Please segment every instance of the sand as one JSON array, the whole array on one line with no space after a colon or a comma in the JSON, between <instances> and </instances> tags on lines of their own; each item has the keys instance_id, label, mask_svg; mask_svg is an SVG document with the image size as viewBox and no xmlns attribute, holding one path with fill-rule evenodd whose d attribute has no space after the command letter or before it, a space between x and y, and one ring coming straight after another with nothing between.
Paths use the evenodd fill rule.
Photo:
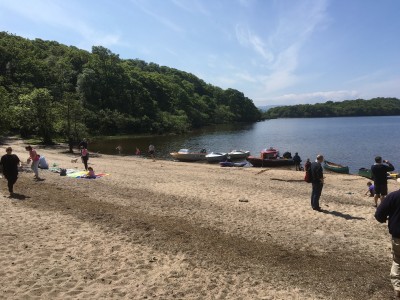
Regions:
<instances>
[{"instance_id":1,"label":"sand","mask_svg":"<svg viewBox=\"0 0 400 300\"><path fill-rule=\"evenodd\" d=\"M88 161L96 172L110 173L108 177L93 180L69 178L47 171L39 171L43 181L33 181L33 173L25 166L15 187L18 198L8 198L5 179L0 179L0 299L352 299L390 299L392 292L389 275L391 263L390 240L386 225L375 222L372 198L365 196L367 179L353 175L326 174L326 180L321 199L322 213L310 209L310 184L303 182L304 173L288 169L222 168L216 165L164 161L141 158L103 155ZM65 153L65 146L37 149L51 164L56 163L61 167L82 170L83 164L71 162L73 155ZM22 161L26 161L27 155L20 140L8 141ZM399 189L396 181L389 181L389 191ZM6 145L1 145L0 153L4 153Z\"/></svg>"}]
</instances>

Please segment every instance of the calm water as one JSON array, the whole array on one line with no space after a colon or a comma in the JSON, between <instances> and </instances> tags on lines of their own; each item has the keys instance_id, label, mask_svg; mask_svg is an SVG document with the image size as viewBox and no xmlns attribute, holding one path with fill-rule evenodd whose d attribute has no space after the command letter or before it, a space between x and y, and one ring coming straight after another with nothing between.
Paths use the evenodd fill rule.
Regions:
<instances>
[{"instance_id":1,"label":"calm water","mask_svg":"<svg viewBox=\"0 0 400 300\"><path fill-rule=\"evenodd\" d=\"M278 149L281 154L286 151L298 152L304 162L308 158L314 159L318 153L322 153L327 160L350 166L351 172L356 172L361 167L369 167L373 162L375 156L380 155L394 164L396 169L400 169L400 155L398 151L398 141L400 141L400 116L393 116L389 117L325 118L311 119L279 119L244 125L226 125L214 126L187 134L172 136L158 136L133 138L125 137L92 141L89 146L89 150L109 154L117 154L115 149L118 145L122 145L122 155L133 155L137 146L146 154L149 144L154 144L156 148L156 153L159 158L170 159L169 153L184 148L188 148L192 150L198 150L205 148L209 152L227 152L233 149L250 150L252 155L257 156L262 149L272 146Z\"/></svg>"}]
</instances>

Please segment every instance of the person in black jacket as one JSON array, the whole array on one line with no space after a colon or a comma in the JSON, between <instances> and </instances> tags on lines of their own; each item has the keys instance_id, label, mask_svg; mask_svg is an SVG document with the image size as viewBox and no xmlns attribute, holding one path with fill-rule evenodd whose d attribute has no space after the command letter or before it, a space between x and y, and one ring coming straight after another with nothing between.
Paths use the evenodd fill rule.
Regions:
<instances>
[{"instance_id":1,"label":"person in black jacket","mask_svg":"<svg viewBox=\"0 0 400 300\"><path fill-rule=\"evenodd\" d=\"M310 168L311 170L312 185L311 204L312 209L317 211L321 211L321 208L319 204L319 200L321 195L324 181L323 175L322 162L324 161L324 157L322 155L318 155L316 161L312 163Z\"/></svg>"},{"instance_id":2,"label":"person in black jacket","mask_svg":"<svg viewBox=\"0 0 400 300\"><path fill-rule=\"evenodd\" d=\"M8 189L11 197L12 196L14 195L13 187L16 182L18 178L18 167L22 165L21 164L20 160L17 155L13 154L12 153L12 148L7 146L6 150L6 154L2 156L0 161L3 167L3 173L8 182Z\"/></svg>"},{"instance_id":3,"label":"person in black jacket","mask_svg":"<svg viewBox=\"0 0 400 300\"><path fill-rule=\"evenodd\" d=\"M302 161L299 155L298 156L298 152L296 152L293 158L293 159L295 166L296 171L301 171L301 165L300 165Z\"/></svg>"},{"instance_id":4,"label":"person in black jacket","mask_svg":"<svg viewBox=\"0 0 400 300\"><path fill-rule=\"evenodd\" d=\"M389 232L392 236L392 249L393 259L390 276L392 285L393 285L396 297L400 297L400 190L391 193L387 196L385 200L380 204L375 213L375 219L381 223L385 223L388 219L388 226Z\"/></svg>"},{"instance_id":5,"label":"person in black jacket","mask_svg":"<svg viewBox=\"0 0 400 300\"><path fill-rule=\"evenodd\" d=\"M387 181L387 172L393 171L394 167L390 162L386 160L382 160L382 157L378 156L375 159L375 164L371 166L372 178L373 176L375 193L374 199L375 203L375 207L377 207L377 202L380 197L381 203L384 199L388 192Z\"/></svg>"}]
</instances>

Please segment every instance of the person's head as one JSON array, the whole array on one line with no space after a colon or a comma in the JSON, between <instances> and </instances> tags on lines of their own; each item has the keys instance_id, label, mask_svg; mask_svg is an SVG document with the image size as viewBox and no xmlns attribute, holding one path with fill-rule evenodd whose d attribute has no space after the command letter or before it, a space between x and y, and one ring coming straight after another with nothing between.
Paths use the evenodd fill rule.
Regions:
<instances>
[{"instance_id":1,"label":"person's head","mask_svg":"<svg viewBox=\"0 0 400 300\"><path fill-rule=\"evenodd\" d=\"M12 152L12 148L11 147L7 147L6 150L6 151L7 154L11 154Z\"/></svg>"},{"instance_id":2,"label":"person's head","mask_svg":"<svg viewBox=\"0 0 400 300\"><path fill-rule=\"evenodd\" d=\"M306 162L310 162L310 160L311 159L307 158Z\"/></svg>"},{"instance_id":3,"label":"person's head","mask_svg":"<svg viewBox=\"0 0 400 300\"><path fill-rule=\"evenodd\" d=\"M318 162L322 163L324 160L324 159L323 155L320 154L316 156L318 157L316 158Z\"/></svg>"},{"instance_id":4,"label":"person's head","mask_svg":"<svg viewBox=\"0 0 400 300\"><path fill-rule=\"evenodd\" d=\"M369 187L373 184L371 182L367 182L367 186Z\"/></svg>"},{"instance_id":5,"label":"person's head","mask_svg":"<svg viewBox=\"0 0 400 300\"><path fill-rule=\"evenodd\" d=\"M382 163L382 157L380 156L376 156L375 158L375 162L378 163Z\"/></svg>"},{"instance_id":6,"label":"person's head","mask_svg":"<svg viewBox=\"0 0 400 300\"><path fill-rule=\"evenodd\" d=\"M298 152L296 152L295 155L298 155Z\"/></svg>"},{"instance_id":7,"label":"person's head","mask_svg":"<svg viewBox=\"0 0 400 300\"><path fill-rule=\"evenodd\" d=\"M32 147L31 146L27 146L24 148L28 151L31 151L32 149Z\"/></svg>"},{"instance_id":8,"label":"person's head","mask_svg":"<svg viewBox=\"0 0 400 300\"><path fill-rule=\"evenodd\" d=\"M93 171L93 168L92 167L88 167L88 171Z\"/></svg>"}]
</instances>

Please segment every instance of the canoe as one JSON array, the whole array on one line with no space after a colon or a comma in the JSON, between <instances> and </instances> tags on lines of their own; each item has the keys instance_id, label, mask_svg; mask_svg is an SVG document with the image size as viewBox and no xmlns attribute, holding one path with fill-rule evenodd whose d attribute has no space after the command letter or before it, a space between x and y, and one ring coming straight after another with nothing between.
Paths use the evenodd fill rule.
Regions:
<instances>
[{"instance_id":1,"label":"canoe","mask_svg":"<svg viewBox=\"0 0 400 300\"><path fill-rule=\"evenodd\" d=\"M244 159L250 155L250 151L238 150L233 150L227 154L232 160L240 159Z\"/></svg>"},{"instance_id":2,"label":"canoe","mask_svg":"<svg viewBox=\"0 0 400 300\"><path fill-rule=\"evenodd\" d=\"M294 165L294 163L293 159L275 158L277 159L263 159L259 157L248 156L247 161L251 163L254 167L272 167L289 166Z\"/></svg>"},{"instance_id":3,"label":"canoe","mask_svg":"<svg viewBox=\"0 0 400 300\"><path fill-rule=\"evenodd\" d=\"M179 161L186 162L191 162L205 160L206 158L204 157L208 154L207 153L202 151L200 152L192 152L187 149L181 149L177 152L173 152L169 154L175 159Z\"/></svg>"},{"instance_id":4,"label":"canoe","mask_svg":"<svg viewBox=\"0 0 400 300\"><path fill-rule=\"evenodd\" d=\"M225 153L211 152L211 153L206 155L205 157L208 162L210 163L214 162L218 162L225 161L227 158L227 153Z\"/></svg>"},{"instance_id":5,"label":"canoe","mask_svg":"<svg viewBox=\"0 0 400 300\"><path fill-rule=\"evenodd\" d=\"M219 163L221 167L243 167L248 163L246 162L240 162L234 163L236 162L232 162L224 161L226 162L221 162Z\"/></svg>"},{"instance_id":6,"label":"canoe","mask_svg":"<svg viewBox=\"0 0 400 300\"><path fill-rule=\"evenodd\" d=\"M324 167L325 169L333 172L345 174L349 174L349 167L347 166L342 166L342 165L331 162L325 160L324 165Z\"/></svg>"},{"instance_id":7,"label":"canoe","mask_svg":"<svg viewBox=\"0 0 400 300\"><path fill-rule=\"evenodd\" d=\"M358 172L358 175L364 177L371 179L372 179L372 174L371 169L364 168L360 168Z\"/></svg>"}]
</instances>

